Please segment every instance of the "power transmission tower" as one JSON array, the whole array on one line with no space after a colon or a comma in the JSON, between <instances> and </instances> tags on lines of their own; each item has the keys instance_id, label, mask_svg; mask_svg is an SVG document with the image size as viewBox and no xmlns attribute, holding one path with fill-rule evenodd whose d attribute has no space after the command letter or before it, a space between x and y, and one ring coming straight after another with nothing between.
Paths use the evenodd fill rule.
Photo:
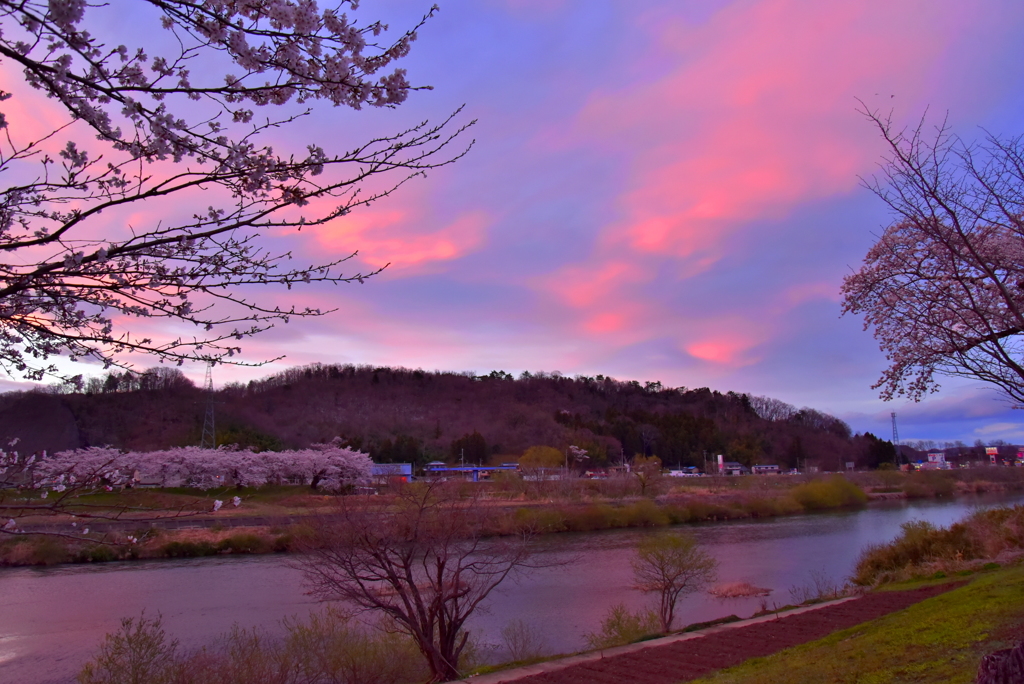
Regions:
<instances>
[{"instance_id":1,"label":"power transmission tower","mask_svg":"<svg viewBox=\"0 0 1024 684\"><path fill-rule=\"evenodd\" d=\"M214 391L213 392L212 371L213 363L207 365L204 383L204 388L206 395L206 406L200 448L207 449L216 449L217 446L215 432Z\"/></svg>"},{"instance_id":2,"label":"power transmission tower","mask_svg":"<svg viewBox=\"0 0 1024 684\"><path fill-rule=\"evenodd\" d=\"M891 413L892 424L893 442L896 453L896 462L897 466L902 465L902 460L901 447L897 429L896 412Z\"/></svg>"}]
</instances>

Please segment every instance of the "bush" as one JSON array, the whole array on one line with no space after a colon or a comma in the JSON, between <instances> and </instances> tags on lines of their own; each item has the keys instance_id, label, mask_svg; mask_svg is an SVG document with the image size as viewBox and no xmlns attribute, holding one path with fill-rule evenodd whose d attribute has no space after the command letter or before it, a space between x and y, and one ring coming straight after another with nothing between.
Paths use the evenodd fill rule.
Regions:
<instances>
[{"instance_id":1,"label":"bush","mask_svg":"<svg viewBox=\"0 0 1024 684\"><path fill-rule=\"evenodd\" d=\"M608 529L617 526L618 517L615 509L605 503L598 505L588 505L571 511L570 515L566 523L567 529L571 531L591 531Z\"/></svg>"},{"instance_id":2,"label":"bush","mask_svg":"<svg viewBox=\"0 0 1024 684\"><path fill-rule=\"evenodd\" d=\"M907 498L931 498L953 496L956 486L952 473L934 472L924 471L912 473L908 476L903 489Z\"/></svg>"},{"instance_id":3,"label":"bush","mask_svg":"<svg viewBox=\"0 0 1024 684\"><path fill-rule=\"evenodd\" d=\"M283 553L293 551L296 546L295 539L293 535L285 533L275 537L272 543L272 550L276 553Z\"/></svg>"},{"instance_id":4,"label":"bush","mask_svg":"<svg viewBox=\"0 0 1024 684\"><path fill-rule=\"evenodd\" d=\"M652 527L669 525L671 521L668 514L660 506L650 499L642 499L622 508L621 514L626 526L631 527Z\"/></svg>"},{"instance_id":5,"label":"bush","mask_svg":"<svg viewBox=\"0 0 1024 684\"><path fill-rule=\"evenodd\" d=\"M911 521L901 526L901 535L888 544L870 546L863 551L857 562L853 579L856 584L867 585L900 579L916 574L927 575L937 571L959 571L965 561L994 558L1005 551L1024 548L1024 506L998 508L976 512L964 520L945 528L937 528L923 521ZM928 565L944 566L924 571Z\"/></svg>"},{"instance_id":6,"label":"bush","mask_svg":"<svg viewBox=\"0 0 1024 684\"><path fill-rule=\"evenodd\" d=\"M406 636L359 626L347 615L332 607L310 615L308 622L284 621L287 635L283 640L270 639L257 630L244 630L236 626L217 646L189 653L180 650L177 641L167 639L159 619L125 619L117 632L107 636L94 660L86 664L78 677L79 684L222 684L226 682L368 684L398 684L423 681L427 673L413 641Z\"/></svg>"},{"instance_id":7,"label":"bush","mask_svg":"<svg viewBox=\"0 0 1024 684\"><path fill-rule=\"evenodd\" d=\"M67 544L63 539L47 536L29 538L21 550L22 564L48 566L67 562L70 558Z\"/></svg>"},{"instance_id":8,"label":"bush","mask_svg":"<svg viewBox=\"0 0 1024 684\"><path fill-rule=\"evenodd\" d=\"M78 684L169 684L173 681L178 657L178 643L174 640L168 641L161 625L161 617L149 621L144 614L139 619L123 618L119 631L107 635L94 661L88 662L78 676Z\"/></svg>"},{"instance_id":9,"label":"bush","mask_svg":"<svg viewBox=\"0 0 1024 684\"><path fill-rule=\"evenodd\" d=\"M625 605L620 603L611 608L602 623L600 632L586 634L585 638L590 646L595 649L600 649L629 644L659 633L661 621L656 612L649 610L642 610L635 613L628 610Z\"/></svg>"},{"instance_id":10,"label":"bush","mask_svg":"<svg viewBox=\"0 0 1024 684\"><path fill-rule=\"evenodd\" d=\"M264 553L271 549L271 543L264 538L256 534L250 533L243 533L230 536L220 541L216 547L218 551L232 553Z\"/></svg>"},{"instance_id":11,"label":"bush","mask_svg":"<svg viewBox=\"0 0 1024 684\"><path fill-rule=\"evenodd\" d=\"M888 544L868 546L861 554L856 564L853 579L854 583L861 585L870 585L882 579L895 578L908 571L914 570L925 564L941 560L968 559L976 557L975 549L965 526L961 524L954 525L949 529L937 528L925 521L911 521L901 525L901 535Z\"/></svg>"},{"instance_id":12,"label":"bush","mask_svg":"<svg viewBox=\"0 0 1024 684\"><path fill-rule=\"evenodd\" d=\"M194 542L186 541L173 541L163 545L160 549L160 553L166 557L175 558L196 557L216 555L217 549L211 542L205 541Z\"/></svg>"},{"instance_id":13,"label":"bush","mask_svg":"<svg viewBox=\"0 0 1024 684\"><path fill-rule=\"evenodd\" d=\"M868 497L861 489L841 475L835 475L825 479L819 479L798 485L790 491L790 496L806 510L818 510L865 505Z\"/></svg>"},{"instance_id":14,"label":"bush","mask_svg":"<svg viewBox=\"0 0 1024 684\"><path fill-rule=\"evenodd\" d=\"M544 649L543 641L539 636L530 626L521 620L513 620L501 630L502 639L507 649L512 662L521 662L537 660L542 654Z\"/></svg>"},{"instance_id":15,"label":"bush","mask_svg":"<svg viewBox=\"0 0 1024 684\"><path fill-rule=\"evenodd\" d=\"M98 544L94 544L76 551L73 558L73 562L108 562L117 560L121 557L116 549L108 545Z\"/></svg>"}]
</instances>

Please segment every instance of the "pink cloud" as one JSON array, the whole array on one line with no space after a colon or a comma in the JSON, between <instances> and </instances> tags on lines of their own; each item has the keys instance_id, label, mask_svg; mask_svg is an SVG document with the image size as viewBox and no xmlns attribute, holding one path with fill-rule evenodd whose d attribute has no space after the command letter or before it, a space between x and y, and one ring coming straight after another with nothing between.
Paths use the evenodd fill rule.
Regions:
<instances>
[{"instance_id":1,"label":"pink cloud","mask_svg":"<svg viewBox=\"0 0 1024 684\"><path fill-rule=\"evenodd\" d=\"M619 88L596 91L579 114L573 135L576 139L615 154L626 154L632 167L629 184L618 199L627 218L605 228L605 244L687 257L699 254L720 254L729 235L750 219L780 217L803 201L850 191L878 159L880 148L871 128L855 113L857 96L870 100L879 89L898 90L902 105L925 97L931 84L928 71L959 26L963 11L930 12L929 2L808 3L791 0L734 3L700 26L669 20L649 25L658 47L634 66L637 71L665 75ZM908 23L920 24L908 33Z\"/></svg>"},{"instance_id":2,"label":"pink cloud","mask_svg":"<svg viewBox=\"0 0 1024 684\"><path fill-rule=\"evenodd\" d=\"M751 350L771 337L772 319L811 299L836 298L836 283L799 283L775 297L772 307L746 309L736 321L688 320L684 331L669 330L669 321L678 316L662 293L650 291L656 273L672 273L678 285L717 266L723 256L742 248L745 231L764 230L764 221L782 219L800 205L854 191L861 175L872 173L882 151L877 135L857 111L857 98L917 115L940 83L935 66L971 15L967 8L952 5L939 12L923 0L895 4L874 0L861 3L810 3L791 0L733 2L703 23L686 23L673 9L635 19L651 34L650 51L638 54L622 70L634 76L596 90L558 134L554 125L537 133L537 140L569 153L574 145L619 161L626 169L620 193L611 200L616 218L602 225L589 254L530 284L564 307L565 321L582 321L582 330L597 337L643 324L647 337L672 334L692 357L715 364L739 366L757 362Z\"/></svg>"},{"instance_id":3,"label":"pink cloud","mask_svg":"<svg viewBox=\"0 0 1024 684\"><path fill-rule=\"evenodd\" d=\"M412 203L400 203L395 201L380 209L363 209L343 218L339 218L317 232L317 239L323 247L336 251L359 250L360 259L376 269L390 264L389 272L422 272L428 265L457 259L477 249L483 244L487 227L491 222L490 216L484 211L473 211L462 215L442 227L422 232L423 224L431 225L423 216L423 207Z\"/></svg>"},{"instance_id":4,"label":"pink cloud","mask_svg":"<svg viewBox=\"0 0 1024 684\"><path fill-rule=\"evenodd\" d=\"M727 338L709 339L688 345L684 348L690 355L702 360L713 363L733 366L736 365L742 353L748 349L750 345L746 341L725 337ZM749 361L741 365L748 365Z\"/></svg>"},{"instance_id":5,"label":"pink cloud","mask_svg":"<svg viewBox=\"0 0 1024 684\"><path fill-rule=\"evenodd\" d=\"M626 285L646 281L650 277L637 265L628 262L612 260L601 264L595 268L573 265L568 266L535 281L541 288L557 296L568 305L575 308L585 308L598 304L604 303L609 296Z\"/></svg>"},{"instance_id":6,"label":"pink cloud","mask_svg":"<svg viewBox=\"0 0 1024 684\"><path fill-rule=\"evenodd\" d=\"M839 283L835 281L820 281L800 283L785 290L779 298L780 304L783 308L789 309L809 301L820 300L839 301Z\"/></svg>"},{"instance_id":7,"label":"pink cloud","mask_svg":"<svg viewBox=\"0 0 1024 684\"><path fill-rule=\"evenodd\" d=\"M681 335L684 339L680 347L692 357L723 368L734 369L754 364L761 360L755 349L774 335L774 326L769 323L757 321L755 315L732 314L693 322Z\"/></svg>"}]
</instances>

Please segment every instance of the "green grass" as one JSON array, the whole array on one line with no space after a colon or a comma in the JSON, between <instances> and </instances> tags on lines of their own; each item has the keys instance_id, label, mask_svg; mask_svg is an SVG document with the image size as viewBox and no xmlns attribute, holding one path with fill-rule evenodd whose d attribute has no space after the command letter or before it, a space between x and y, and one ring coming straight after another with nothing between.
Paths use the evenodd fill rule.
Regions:
<instances>
[{"instance_id":1,"label":"green grass","mask_svg":"<svg viewBox=\"0 0 1024 684\"><path fill-rule=\"evenodd\" d=\"M970 584L924 601L904 610L865 624L835 633L824 639L783 651L768 657L753 659L743 664L694 681L704 684L802 684L808 682L834 682L839 684L930 683L974 682L980 659L987 653L1009 646L1014 633L1024 622L1024 567L1018 566L974 575Z\"/></svg>"}]
</instances>

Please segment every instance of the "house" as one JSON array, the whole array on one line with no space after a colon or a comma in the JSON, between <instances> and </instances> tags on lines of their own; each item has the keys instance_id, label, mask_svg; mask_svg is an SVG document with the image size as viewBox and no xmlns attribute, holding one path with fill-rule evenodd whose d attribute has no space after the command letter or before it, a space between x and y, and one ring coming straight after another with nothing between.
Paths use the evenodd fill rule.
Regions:
<instances>
[{"instance_id":1,"label":"house","mask_svg":"<svg viewBox=\"0 0 1024 684\"><path fill-rule=\"evenodd\" d=\"M723 462L721 472L725 475L742 475L747 474L750 472L748 468L737 462Z\"/></svg>"},{"instance_id":2,"label":"house","mask_svg":"<svg viewBox=\"0 0 1024 684\"><path fill-rule=\"evenodd\" d=\"M752 473L756 475L761 474L780 474L780 469L778 465L762 465L758 464L751 467Z\"/></svg>"}]
</instances>

